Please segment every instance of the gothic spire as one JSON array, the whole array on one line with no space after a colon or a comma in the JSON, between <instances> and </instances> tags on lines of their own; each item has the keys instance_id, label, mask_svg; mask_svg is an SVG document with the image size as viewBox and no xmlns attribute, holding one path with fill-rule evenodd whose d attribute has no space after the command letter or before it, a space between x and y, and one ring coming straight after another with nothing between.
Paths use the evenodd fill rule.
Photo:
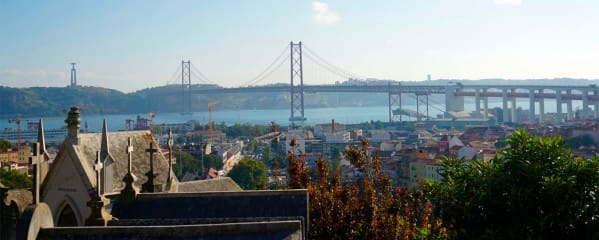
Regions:
<instances>
[{"instance_id":1,"label":"gothic spire","mask_svg":"<svg viewBox=\"0 0 599 240\"><path fill-rule=\"evenodd\" d=\"M103 121L102 134L101 143L100 154L100 158L103 160L101 161L105 161L108 156L109 152L108 134L107 129L107 122L105 118Z\"/></svg>"},{"instance_id":2,"label":"gothic spire","mask_svg":"<svg viewBox=\"0 0 599 240\"><path fill-rule=\"evenodd\" d=\"M44 134L43 120L44 119L40 118L38 124L38 131L37 142L41 143L40 144L40 153L45 157L41 160L44 161L48 161L49 159L49 155L46 148L45 133Z\"/></svg>"},{"instance_id":3,"label":"gothic spire","mask_svg":"<svg viewBox=\"0 0 599 240\"><path fill-rule=\"evenodd\" d=\"M44 132L43 121L41 117L39 120L38 127L38 131L37 142L39 142L41 146L39 147L41 148L40 151L41 152L45 153L46 152L45 141L45 137Z\"/></svg>"}]
</instances>

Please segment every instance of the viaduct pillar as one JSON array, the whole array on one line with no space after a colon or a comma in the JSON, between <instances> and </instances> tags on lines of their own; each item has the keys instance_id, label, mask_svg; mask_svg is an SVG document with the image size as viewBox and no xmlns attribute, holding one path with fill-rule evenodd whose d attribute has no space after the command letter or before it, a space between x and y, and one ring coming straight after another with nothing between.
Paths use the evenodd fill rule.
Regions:
<instances>
[{"instance_id":1,"label":"viaduct pillar","mask_svg":"<svg viewBox=\"0 0 599 240\"><path fill-rule=\"evenodd\" d=\"M538 102L539 100L539 123L542 124L544 123L544 98L543 94L544 90L542 89L537 90L539 91L540 96Z\"/></svg>"},{"instance_id":2,"label":"viaduct pillar","mask_svg":"<svg viewBox=\"0 0 599 240\"><path fill-rule=\"evenodd\" d=\"M502 92L502 112L503 117L502 122L509 122L508 113L508 102L507 93L507 89L503 89Z\"/></svg>"},{"instance_id":3,"label":"viaduct pillar","mask_svg":"<svg viewBox=\"0 0 599 240\"><path fill-rule=\"evenodd\" d=\"M574 119L574 115L572 107L572 100L570 99L566 101L567 113L567 118L568 120L572 120ZM569 95L571 94L571 90L566 90L566 94Z\"/></svg>"},{"instance_id":4,"label":"viaduct pillar","mask_svg":"<svg viewBox=\"0 0 599 240\"><path fill-rule=\"evenodd\" d=\"M484 95L483 99L484 117L483 115L484 120L488 120L488 113L489 115L488 106L488 98L489 97L485 96ZM485 94L486 95L487 91L487 89L483 89L483 94Z\"/></svg>"},{"instance_id":5,"label":"viaduct pillar","mask_svg":"<svg viewBox=\"0 0 599 240\"><path fill-rule=\"evenodd\" d=\"M475 109L478 115L479 113L480 115L480 89L476 88L478 89L475 89Z\"/></svg>"},{"instance_id":6,"label":"viaduct pillar","mask_svg":"<svg viewBox=\"0 0 599 240\"><path fill-rule=\"evenodd\" d=\"M582 101L583 107L581 117L581 119L585 119L588 117L589 101L588 96L588 92L587 90L583 90L582 93Z\"/></svg>"},{"instance_id":7,"label":"viaduct pillar","mask_svg":"<svg viewBox=\"0 0 599 240\"><path fill-rule=\"evenodd\" d=\"M559 124L563 121L562 104L563 104L561 90L555 90L556 94L556 108L557 114L556 119L556 123Z\"/></svg>"},{"instance_id":8,"label":"viaduct pillar","mask_svg":"<svg viewBox=\"0 0 599 240\"><path fill-rule=\"evenodd\" d=\"M529 89L529 122L534 122L535 118L535 90L533 89Z\"/></svg>"},{"instance_id":9,"label":"viaduct pillar","mask_svg":"<svg viewBox=\"0 0 599 240\"><path fill-rule=\"evenodd\" d=\"M451 118L450 112L459 112L464 111L464 97L462 96L456 96L456 93L461 92L462 88L458 86L447 86L445 94L445 110L444 117L447 118Z\"/></svg>"},{"instance_id":10,"label":"viaduct pillar","mask_svg":"<svg viewBox=\"0 0 599 240\"><path fill-rule=\"evenodd\" d=\"M599 107L598 109L599 103L595 102L593 105L594 109L594 113L593 116L595 119L599 117ZM598 94L597 90L594 90L593 93L594 96L598 95Z\"/></svg>"},{"instance_id":11,"label":"viaduct pillar","mask_svg":"<svg viewBox=\"0 0 599 240\"><path fill-rule=\"evenodd\" d=\"M511 122L518 122L518 120L516 110L516 99L515 95L516 91L515 89L511 89L511 92L513 96L511 99Z\"/></svg>"}]
</instances>

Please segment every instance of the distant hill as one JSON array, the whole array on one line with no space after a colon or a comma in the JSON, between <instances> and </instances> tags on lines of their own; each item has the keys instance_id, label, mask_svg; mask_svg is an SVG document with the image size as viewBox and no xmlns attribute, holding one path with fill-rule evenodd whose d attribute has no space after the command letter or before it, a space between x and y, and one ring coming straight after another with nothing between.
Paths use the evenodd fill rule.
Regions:
<instances>
[{"instance_id":1,"label":"distant hill","mask_svg":"<svg viewBox=\"0 0 599 240\"><path fill-rule=\"evenodd\" d=\"M47 87L13 88L0 86L0 117L13 117L18 113L25 117L44 117L63 116L65 110L72 106L80 106L83 112L93 114L114 114L160 112L182 112L181 101L181 95L155 96L160 93L176 91L181 89L179 85L169 85L165 86L144 89L131 93L125 93L115 90L98 87L81 87L73 88ZM191 111L206 111L208 102L214 100L218 101L217 109L222 110L251 109L282 109L289 108L289 93L250 93L242 94L193 95ZM383 93L375 94L351 93L305 93L305 107L369 106L383 106L388 104L387 95ZM599 84L599 80L558 78L552 79L513 80L497 79L467 80L445 79L415 82L402 82L406 84L445 85L451 82L460 82L465 85L479 84L512 85L539 85L543 86L560 85L584 85ZM388 84L392 80L357 80L353 79L339 84ZM211 88L218 88L214 85L196 86L194 87ZM411 99L404 103L409 104Z\"/></svg>"},{"instance_id":2,"label":"distant hill","mask_svg":"<svg viewBox=\"0 0 599 240\"><path fill-rule=\"evenodd\" d=\"M133 111L141 100L140 96L133 94L126 94L119 91L105 88L95 87L62 88L56 87L44 87L16 88L0 87L0 117L13 116L19 112L24 116L55 116L64 114L64 110L72 106L80 106L83 111L94 113L121 113Z\"/></svg>"}]
</instances>

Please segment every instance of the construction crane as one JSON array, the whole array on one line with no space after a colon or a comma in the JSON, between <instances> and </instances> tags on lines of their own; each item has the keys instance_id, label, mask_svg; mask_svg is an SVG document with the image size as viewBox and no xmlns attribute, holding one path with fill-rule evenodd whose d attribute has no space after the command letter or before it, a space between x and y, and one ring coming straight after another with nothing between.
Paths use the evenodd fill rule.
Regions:
<instances>
[{"instance_id":1,"label":"construction crane","mask_svg":"<svg viewBox=\"0 0 599 240\"><path fill-rule=\"evenodd\" d=\"M215 104L219 102L217 101L211 101L208 103L209 121L209 137L208 142L211 146L212 143L213 137L214 126L212 118L212 109Z\"/></svg>"},{"instance_id":2,"label":"construction crane","mask_svg":"<svg viewBox=\"0 0 599 240\"><path fill-rule=\"evenodd\" d=\"M17 143L17 147L20 147L22 143L21 136L22 131L21 126L21 122L20 113L18 113L17 116L17 118L13 119L9 119L8 121L9 123L13 123L17 124L17 135L18 139Z\"/></svg>"}]
</instances>

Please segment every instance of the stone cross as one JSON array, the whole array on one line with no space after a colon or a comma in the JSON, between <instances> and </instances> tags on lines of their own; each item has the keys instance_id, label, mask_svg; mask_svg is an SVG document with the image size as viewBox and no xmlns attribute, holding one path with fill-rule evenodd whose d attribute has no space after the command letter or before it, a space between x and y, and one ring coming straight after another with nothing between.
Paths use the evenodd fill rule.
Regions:
<instances>
[{"instance_id":1,"label":"stone cross","mask_svg":"<svg viewBox=\"0 0 599 240\"><path fill-rule=\"evenodd\" d=\"M33 191L34 197L34 204L39 204L40 202L40 186L41 182L40 181L41 176L40 171L41 165L40 160L41 156L40 149L40 144L41 143L37 142L32 144L33 150L33 155L31 158L30 162L32 165L34 172L34 193Z\"/></svg>"},{"instance_id":2,"label":"stone cross","mask_svg":"<svg viewBox=\"0 0 599 240\"><path fill-rule=\"evenodd\" d=\"M126 150L126 151L128 155L128 171L124 178L123 179L124 184L125 182L125 186L121 192L121 199L125 204L129 204L135 201L137 192L136 191L133 186L133 182L135 181L135 178L132 172L131 166L132 158L132 153L133 151L132 140L130 136L128 139L128 144Z\"/></svg>"},{"instance_id":3,"label":"stone cross","mask_svg":"<svg viewBox=\"0 0 599 240\"><path fill-rule=\"evenodd\" d=\"M172 166L172 152L174 143L171 129L169 129L168 138L169 156L168 155L169 159L168 158L169 164L168 178L170 181L171 176Z\"/></svg>"},{"instance_id":4,"label":"stone cross","mask_svg":"<svg viewBox=\"0 0 599 240\"><path fill-rule=\"evenodd\" d=\"M131 164L132 160L132 153L133 151L132 140L130 136L128 139L128 144L126 150L128 157L128 173L131 173L132 171L131 167L132 168Z\"/></svg>"},{"instance_id":5,"label":"stone cross","mask_svg":"<svg viewBox=\"0 0 599 240\"><path fill-rule=\"evenodd\" d=\"M158 150L153 147L153 142L152 140L149 144L149 149L146 149L146 153L147 151L150 155L150 169L148 173L146 174L148 178L147 182L142 186L146 188L144 190L147 192L154 192L154 173L153 156L157 151Z\"/></svg>"},{"instance_id":6,"label":"stone cross","mask_svg":"<svg viewBox=\"0 0 599 240\"><path fill-rule=\"evenodd\" d=\"M150 142L149 147L149 148L145 150L150 154L150 171L153 175L154 171L153 158L155 152L156 153L158 150L154 148L153 147L153 142Z\"/></svg>"},{"instance_id":7,"label":"stone cross","mask_svg":"<svg viewBox=\"0 0 599 240\"><path fill-rule=\"evenodd\" d=\"M94 165L94 170L96 171L97 175L96 179L97 189L97 195L100 196L101 196L101 171L103 167L103 163L102 163L100 155L100 151L96 151L96 161Z\"/></svg>"}]
</instances>

